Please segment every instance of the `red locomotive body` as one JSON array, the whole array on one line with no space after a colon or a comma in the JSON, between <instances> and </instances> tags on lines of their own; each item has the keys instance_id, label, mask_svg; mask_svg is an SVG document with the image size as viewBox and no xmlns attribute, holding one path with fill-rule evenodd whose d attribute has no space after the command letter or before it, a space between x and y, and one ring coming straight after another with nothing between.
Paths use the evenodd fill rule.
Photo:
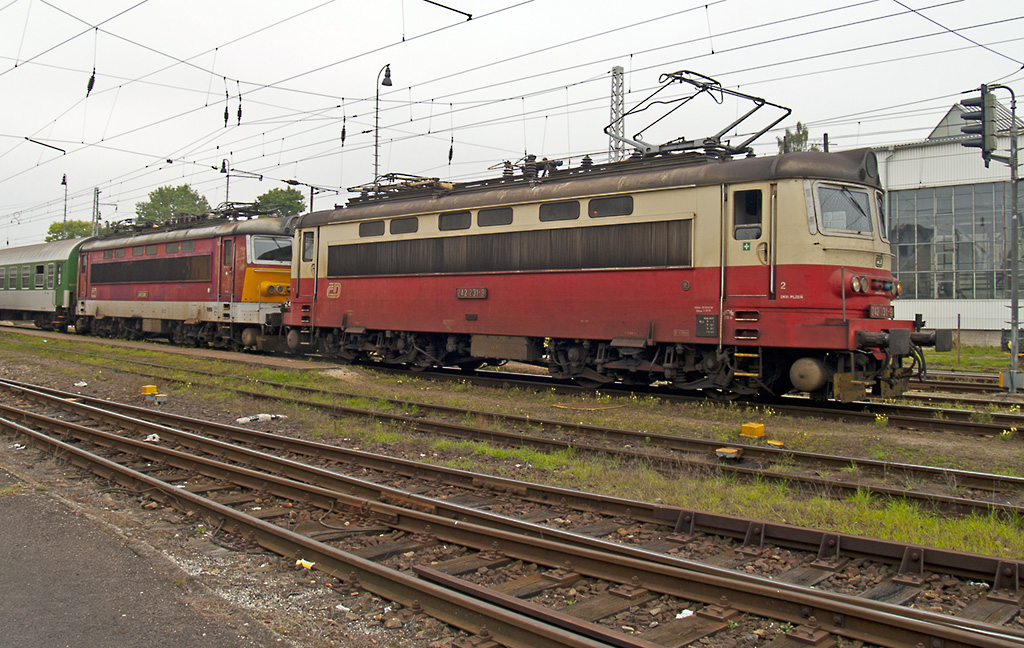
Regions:
<instances>
[{"instance_id":1,"label":"red locomotive body","mask_svg":"<svg viewBox=\"0 0 1024 648\"><path fill-rule=\"evenodd\" d=\"M367 357L396 364L472 366L509 359L547 365L553 375L586 383L668 381L683 389L702 389L731 395L798 390L849 401L869 387L887 396L903 392L922 345L947 345L949 335L919 332L912 321L893 321L891 301L900 291L894 279L874 155L867 150L835 154L803 153L728 161L689 153L572 170L544 178L511 178L461 185L421 183L353 200L346 209L308 214L296 226L290 311L284 317L291 349L311 348L341 358Z\"/></svg>"},{"instance_id":2,"label":"red locomotive body","mask_svg":"<svg viewBox=\"0 0 1024 648\"><path fill-rule=\"evenodd\" d=\"M215 346L263 348L268 334L280 327L280 307L289 292L288 278L291 255L291 224L283 218L263 218L244 221L206 220L161 230L146 229L89 241L83 245L80 260L76 330L101 335L131 337L166 337L180 344L210 343Z\"/></svg>"}]
</instances>

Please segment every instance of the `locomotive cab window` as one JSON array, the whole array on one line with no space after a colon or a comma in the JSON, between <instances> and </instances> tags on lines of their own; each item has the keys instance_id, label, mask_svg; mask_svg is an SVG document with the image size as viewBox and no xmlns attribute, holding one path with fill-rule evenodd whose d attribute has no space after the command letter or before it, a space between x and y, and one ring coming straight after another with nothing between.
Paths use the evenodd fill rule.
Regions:
<instances>
[{"instance_id":1,"label":"locomotive cab window","mask_svg":"<svg viewBox=\"0 0 1024 648\"><path fill-rule=\"evenodd\" d=\"M233 265L233 242L230 238L222 241L222 265L225 267L229 267Z\"/></svg>"},{"instance_id":2,"label":"locomotive cab window","mask_svg":"<svg viewBox=\"0 0 1024 648\"><path fill-rule=\"evenodd\" d=\"M819 185L817 192L818 203L822 229L827 232L868 235L873 232L873 220L871 214L871 196L864 189L833 185Z\"/></svg>"},{"instance_id":3,"label":"locomotive cab window","mask_svg":"<svg viewBox=\"0 0 1024 648\"><path fill-rule=\"evenodd\" d=\"M734 240L751 240L760 239L762 232L762 190L747 190L733 192L733 213L734 217L733 226Z\"/></svg>"},{"instance_id":4,"label":"locomotive cab window","mask_svg":"<svg viewBox=\"0 0 1024 648\"><path fill-rule=\"evenodd\" d=\"M289 265L291 261L292 239L288 237L278 236L251 236L249 248L252 255L251 263L273 263L285 265Z\"/></svg>"},{"instance_id":5,"label":"locomotive cab window","mask_svg":"<svg viewBox=\"0 0 1024 648\"><path fill-rule=\"evenodd\" d=\"M302 262L313 262L315 246L315 232L311 231L303 231L302 248Z\"/></svg>"}]
</instances>

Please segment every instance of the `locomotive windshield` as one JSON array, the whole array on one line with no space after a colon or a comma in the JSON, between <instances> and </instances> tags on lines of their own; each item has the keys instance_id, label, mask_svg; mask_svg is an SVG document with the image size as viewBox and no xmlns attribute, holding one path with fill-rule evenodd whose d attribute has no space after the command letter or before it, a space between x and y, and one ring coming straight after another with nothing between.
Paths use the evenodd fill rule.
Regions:
<instances>
[{"instance_id":1,"label":"locomotive windshield","mask_svg":"<svg viewBox=\"0 0 1024 648\"><path fill-rule=\"evenodd\" d=\"M873 232L873 220L871 208L871 199L868 193L864 190L843 186L821 185L818 189L818 198L821 211L821 224L824 231L866 234Z\"/></svg>"},{"instance_id":2,"label":"locomotive windshield","mask_svg":"<svg viewBox=\"0 0 1024 648\"><path fill-rule=\"evenodd\" d=\"M251 242L252 263L290 264L291 260L292 239L288 237L274 236L252 236Z\"/></svg>"}]
</instances>

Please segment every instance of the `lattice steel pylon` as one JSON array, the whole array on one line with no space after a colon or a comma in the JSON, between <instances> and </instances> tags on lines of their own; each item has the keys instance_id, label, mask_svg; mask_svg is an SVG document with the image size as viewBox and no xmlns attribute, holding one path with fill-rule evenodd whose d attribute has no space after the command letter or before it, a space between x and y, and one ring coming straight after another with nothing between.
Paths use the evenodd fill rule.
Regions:
<instances>
[{"instance_id":1,"label":"lattice steel pylon","mask_svg":"<svg viewBox=\"0 0 1024 648\"><path fill-rule=\"evenodd\" d=\"M611 71L612 82L611 91L610 123L609 132L609 157L611 162L616 162L626 158L626 144L621 138L625 136L624 117L624 107L625 103L624 92L624 68L620 66L614 66Z\"/></svg>"}]
</instances>

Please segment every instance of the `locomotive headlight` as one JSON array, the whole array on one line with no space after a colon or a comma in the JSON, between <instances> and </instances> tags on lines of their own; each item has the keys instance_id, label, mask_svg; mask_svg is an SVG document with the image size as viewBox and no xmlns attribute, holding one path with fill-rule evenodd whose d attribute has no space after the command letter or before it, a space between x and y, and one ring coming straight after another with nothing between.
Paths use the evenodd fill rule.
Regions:
<instances>
[{"instance_id":1,"label":"locomotive headlight","mask_svg":"<svg viewBox=\"0 0 1024 648\"><path fill-rule=\"evenodd\" d=\"M871 283L869 279L865 276L861 276L860 279L861 286L860 290L865 293L869 292L870 287Z\"/></svg>"},{"instance_id":2,"label":"locomotive headlight","mask_svg":"<svg viewBox=\"0 0 1024 648\"><path fill-rule=\"evenodd\" d=\"M892 291L893 296L897 298L901 296L903 289L902 283L898 279L894 284Z\"/></svg>"},{"instance_id":3,"label":"locomotive headlight","mask_svg":"<svg viewBox=\"0 0 1024 648\"><path fill-rule=\"evenodd\" d=\"M856 276L851 278L850 286L853 292L860 292L862 288L861 278Z\"/></svg>"}]
</instances>

